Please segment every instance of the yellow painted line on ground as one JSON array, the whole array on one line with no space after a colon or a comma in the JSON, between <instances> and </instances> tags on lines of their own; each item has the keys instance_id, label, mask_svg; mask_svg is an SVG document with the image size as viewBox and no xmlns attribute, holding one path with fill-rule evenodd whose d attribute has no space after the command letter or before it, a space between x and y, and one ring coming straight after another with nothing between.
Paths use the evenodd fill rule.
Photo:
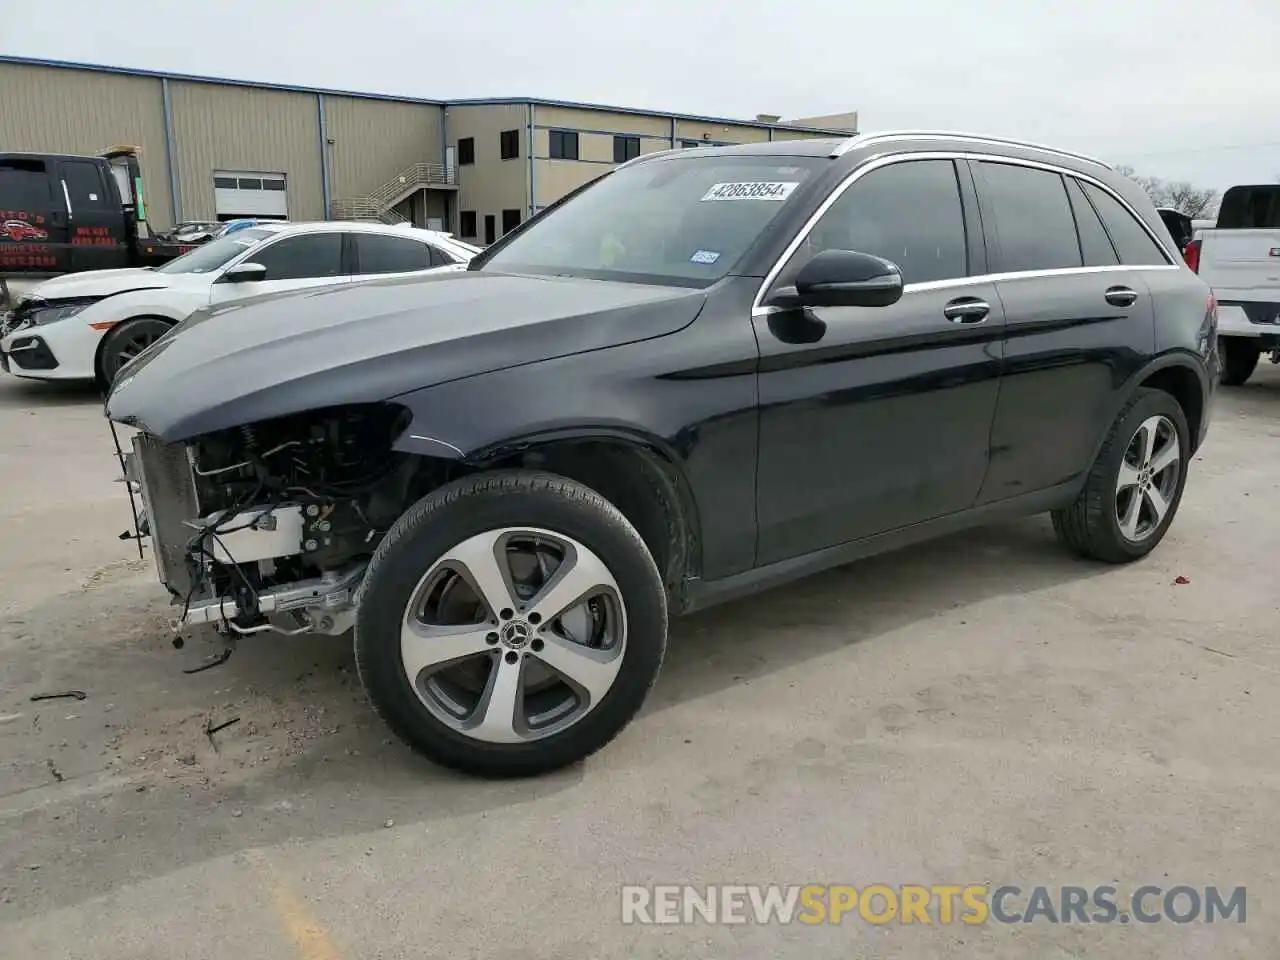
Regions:
<instances>
[{"instance_id":1,"label":"yellow painted line on ground","mask_svg":"<svg viewBox=\"0 0 1280 960\"><path fill-rule=\"evenodd\" d=\"M274 867L266 856L254 850L249 856L265 877L270 890L276 917L283 931L296 947L298 960L342 960L342 955L336 944L324 926L314 915L303 898L299 895L279 870Z\"/></svg>"}]
</instances>

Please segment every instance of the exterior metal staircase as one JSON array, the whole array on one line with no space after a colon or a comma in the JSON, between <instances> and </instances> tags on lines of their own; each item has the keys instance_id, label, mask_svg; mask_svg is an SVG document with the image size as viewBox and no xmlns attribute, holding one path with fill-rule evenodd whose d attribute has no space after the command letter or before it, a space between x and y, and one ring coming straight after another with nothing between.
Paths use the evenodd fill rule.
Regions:
<instances>
[{"instance_id":1,"label":"exterior metal staircase","mask_svg":"<svg viewBox=\"0 0 1280 960\"><path fill-rule=\"evenodd\" d=\"M410 166L365 197L334 199L331 204L331 217L336 220L371 220L391 224L405 223L407 219L395 210L395 206L420 190L456 186L456 171L449 171L442 162L420 162Z\"/></svg>"}]
</instances>

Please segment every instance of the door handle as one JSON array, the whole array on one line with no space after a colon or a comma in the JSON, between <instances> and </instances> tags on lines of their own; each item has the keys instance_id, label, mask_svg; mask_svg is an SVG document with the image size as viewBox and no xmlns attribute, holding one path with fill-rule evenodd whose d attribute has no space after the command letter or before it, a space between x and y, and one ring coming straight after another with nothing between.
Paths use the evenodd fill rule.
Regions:
<instances>
[{"instance_id":1,"label":"door handle","mask_svg":"<svg viewBox=\"0 0 1280 960\"><path fill-rule=\"evenodd\" d=\"M974 297L963 297L949 302L944 308L943 312L945 317L953 322L968 324L981 322L987 317L991 309L989 303Z\"/></svg>"},{"instance_id":2,"label":"door handle","mask_svg":"<svg viewBox=\"0 0 1280 960\"><path fill-rule=\"evenodd\" d=\"M1116 286L1110 288L1105 292L1104 297L1109 304L1119 307L1127 307L1133 305L1138 298L1138 293L1130 288L1123 286Z\"/></svg>"}]
</instances>

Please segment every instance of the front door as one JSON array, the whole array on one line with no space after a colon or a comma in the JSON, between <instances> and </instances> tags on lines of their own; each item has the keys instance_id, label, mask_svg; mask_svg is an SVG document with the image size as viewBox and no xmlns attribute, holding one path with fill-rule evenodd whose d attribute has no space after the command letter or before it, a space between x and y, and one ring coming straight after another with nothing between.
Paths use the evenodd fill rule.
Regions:
<instances>
[{"instance_id":1,"label":"front door","mask_svg":"<svg viewBox=\"0 0 1280 960\"><path fill-rule=\"evenodd\" d=\"M114 182L108 182L109 173L105 164L86 159L66 159L59 161L60 185L65 203L70 246L70 270L77 271L118 268L128 265L128 241L124 229L124 214Z\"/></svg>"},{"instance_id":2,"label":"front door","mask_svg":"<svg viewBox=\"0 0 1280 960\"><path fill-rule=\"evenodd\" d=\"M897 161L862 174L819 220L771 286L784 288L810 256L827 249L850 249L883 257L899 265L908 288L897 304L877 308L831 307L761 312L754 319L761 355L759 380L758 565L773 562L963 510L973 505L987 470L989 435L997 397L1003 313L993 282L982 281L984 253L971 180L950 159Z\"/></svg>"},{"instance_id":3,"label":"front door","mask_svg":"<svg viewBox=\"0 0 1280 960\"><path fill-rule=\"evenodd\" d=\"M262 243L236 264L257 263L266 267L265 277L261 280L242 282L217 281L211 288L211 302L215 303L276 292L341 284L350 281L350 255L344 242L345 232L330 231L289 235L277 240Z\"/></svg>"},{"instance_id":4,"label":"front door","mask_svg":"<svg viewBox=\"0 0 1280 960\"><path fill-rule=\"evenodd\" d=\"M1091 465L1100 424L1110 423L1115 390L1154 349L1154 317L1149 288L1142 274L1142 259L1168 266L1155 243L1111 195L1092 184L1053 170L993 161L974 162L974 173L988 229L993 271L999 274L998 293L1006 312L1007 339L999 402L992 434L992 464L979 501L985 503L1047 490L1072 481ZM1119 255L1136 243L1138 254Z\"/></svg>"}]
</instances>

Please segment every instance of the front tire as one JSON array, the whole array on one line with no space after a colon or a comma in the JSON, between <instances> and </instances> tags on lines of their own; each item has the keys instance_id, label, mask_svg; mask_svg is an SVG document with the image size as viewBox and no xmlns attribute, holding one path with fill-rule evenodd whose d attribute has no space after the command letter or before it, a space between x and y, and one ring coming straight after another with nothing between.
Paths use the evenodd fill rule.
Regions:
<instances>
[{"instance_id":1,"label":"front tire","mask_svg":"<svg viewBox=\"0 0 1280 960\"><path fill-rule=\"evenodd\" d=\"M503 471L466 476L426 495L395 523L376 551L360 587L355 640L356 666L374 708L398 737L433 762L466 773L488 777L534 776L578 762L610 742L638 712L659 672L667 637L666 591L656 566L638 532L614 506L589 488L564 477L528 471Z\"/></svg>"},{"instance_id":2,"label":"front tire","mask_svg":"<svg viewBox=\"0 0 1280 960\"><path fill-rule=\"evenodd\" d=\"M110 389L122 367L166 333L173 326L167 321L153 317L141 317L119 323L108 332L102 341L97 367L100 384L105 391Z\"/></svg>"},{"instance_id":3,"label":"front tire","mask_svg":"<svg viewBox=\"0 0 1280 960\"><path fill-rule=\"evenodd\" d=\"M1220 383L1226 386L1239 386L1245 384L1254 371L1260 358L1260 349L1251 339L1239 337L1218 337L1218 344L1220 367Z\"/></svg>"},{"instance_id":4,"label":"front tire","mask_svg":"<svg viewBox=\"0 0 1280 960\"><path fill-rule=\"evenodd\" d=\"M1068 508L1051 513L1056 535L1071 549L1082 556L1111 563L1127 563L1148 555L1166 534L1180 505L1191 455L1189 427L1181 407L1171 395L1158 389L1140 388L1115 421L1075 503Z\"/></svg>"}]
</instances>

